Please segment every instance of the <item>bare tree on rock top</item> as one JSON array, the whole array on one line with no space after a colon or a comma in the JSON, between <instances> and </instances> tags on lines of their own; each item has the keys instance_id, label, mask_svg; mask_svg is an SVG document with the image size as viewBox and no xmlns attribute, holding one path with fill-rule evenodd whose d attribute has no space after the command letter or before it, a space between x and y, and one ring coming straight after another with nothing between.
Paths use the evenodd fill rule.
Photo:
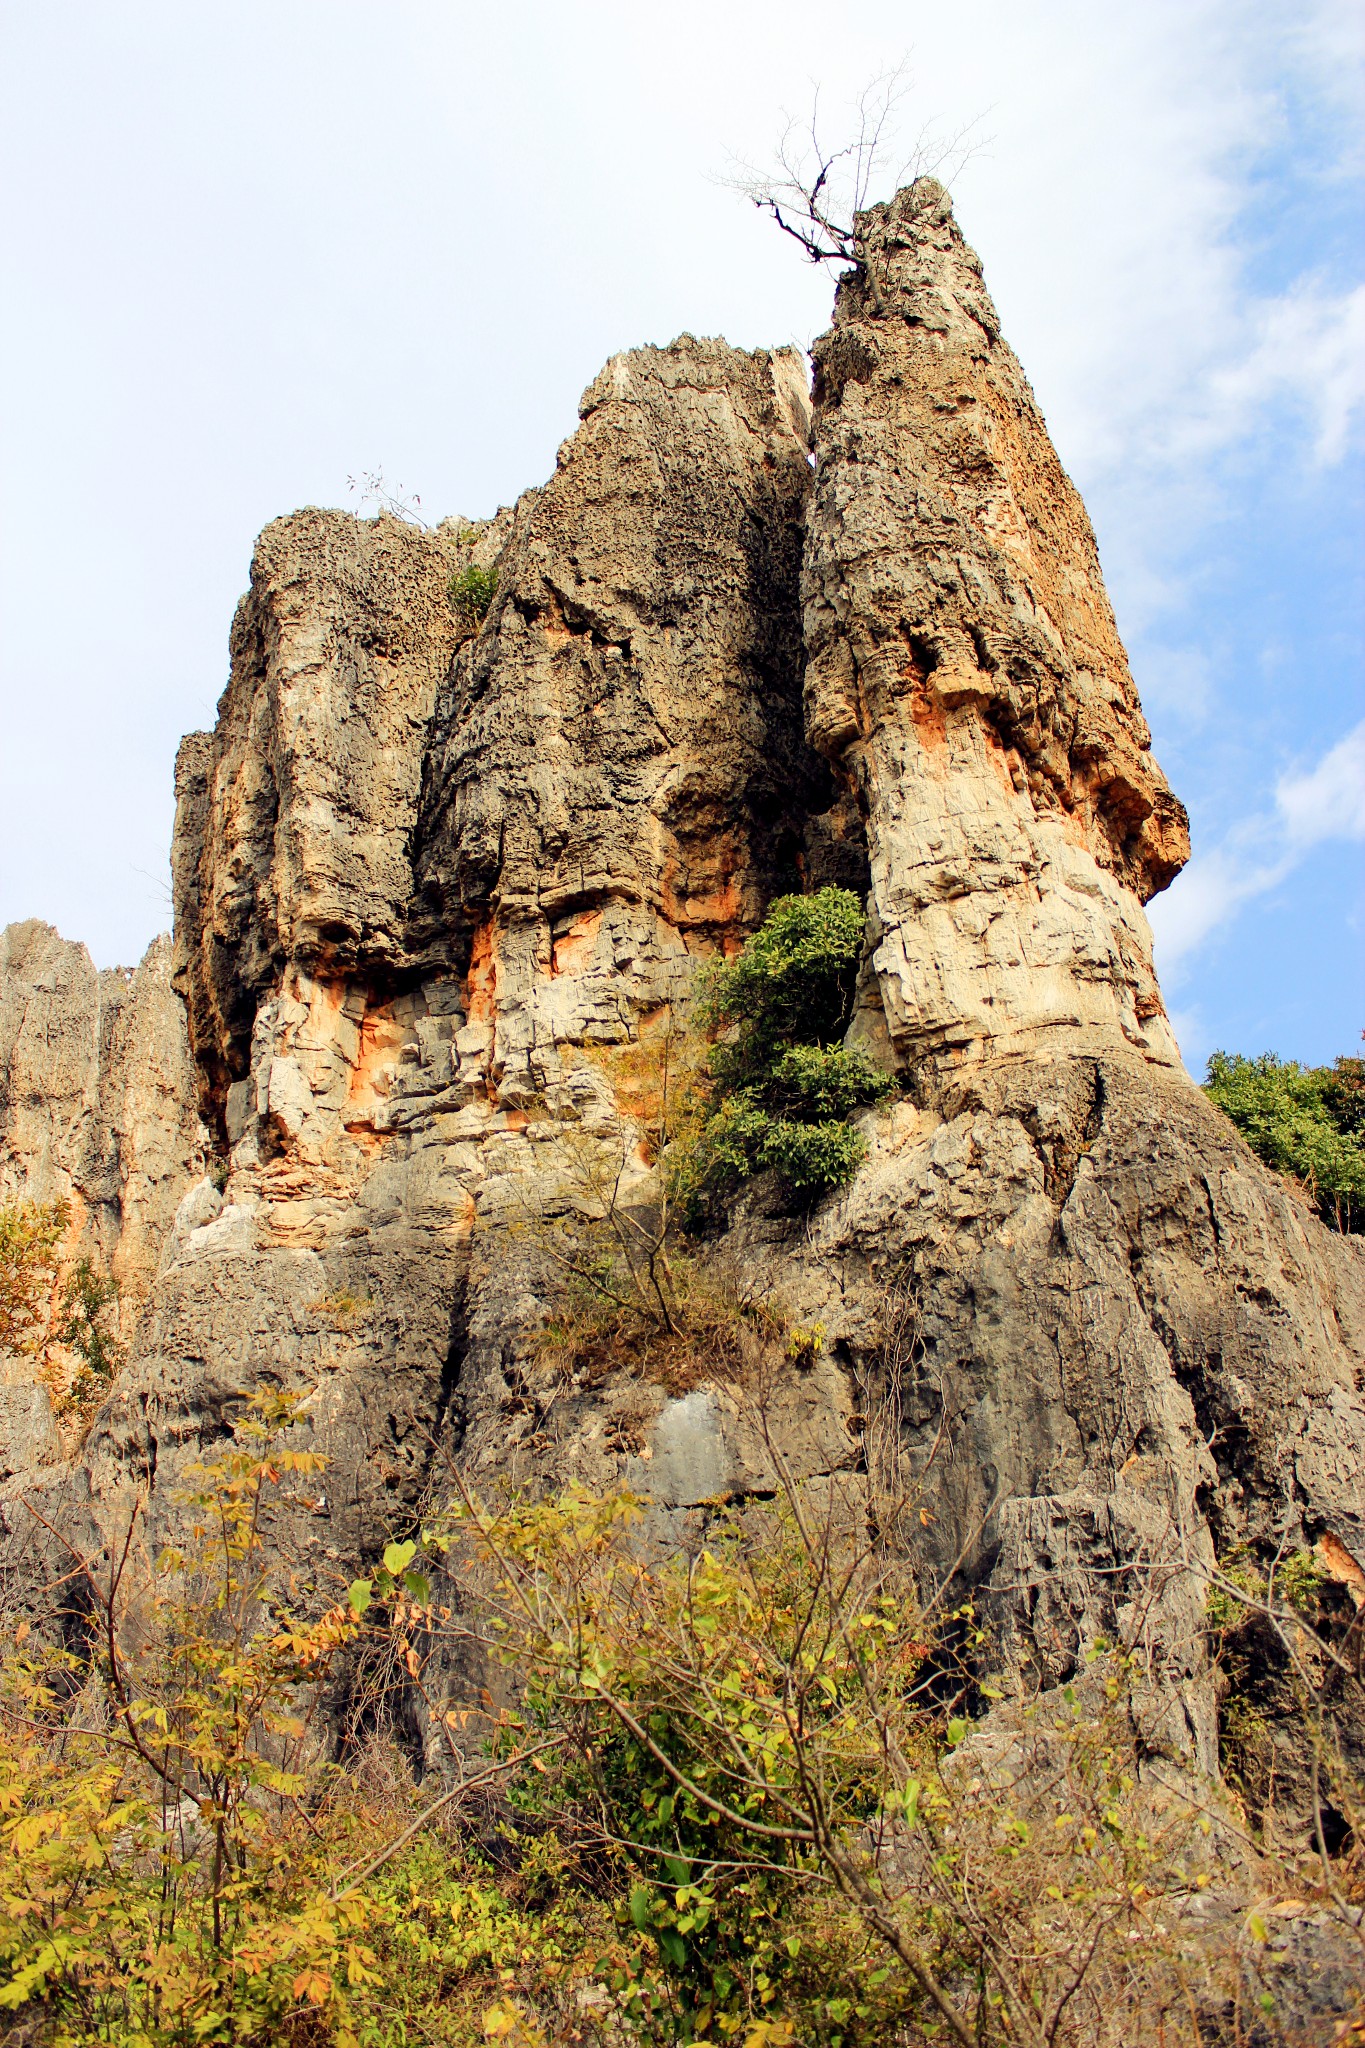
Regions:
<instances>
[{"instance_id":1,"label":"bare tree on rock top","mask_svg":"<svg viewBox=\"0 0 1365 2048\"><path fill-rule=\"evenodd\" d=\"M855 221L879 185L892 191L923 184L927 206L938 191L930 182L961 167L971 152L971 124L948 137L936 133L933 123L924 124L907 152L899 144L900 117L913 88L905 60L865 84L850 107L843 141L833 139L822 119L819 86L814 89L808 116L787 116L770 165L766 169L735 157L724 183L773 219L781 231L797 242L812 263L866 270L865 255L856 244Z\"/></svg>"}]
</instances>

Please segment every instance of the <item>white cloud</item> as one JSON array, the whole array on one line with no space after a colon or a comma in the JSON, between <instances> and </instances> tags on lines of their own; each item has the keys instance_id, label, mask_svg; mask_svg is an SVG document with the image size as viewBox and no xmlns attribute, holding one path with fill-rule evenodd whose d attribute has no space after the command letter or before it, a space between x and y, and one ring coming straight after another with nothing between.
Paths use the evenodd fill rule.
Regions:
<instances>
[{"instance_id":1,"label":"white cloud","mask_svg":"<svg viewBox=\"0 0 1365 2048\"><path fill-rule=\"evenodd\" d=\"M1178 983L1185 963L1243 904L1277 886L1295 866L1298 855L1282 851L1274 858L1257 857L1256 845L1267 837L1264 824L1259 821L1231 833L1223 845L1192 860L1168 892L1151 905L1148 913L1155 939L1158 966L1163 978Z\"/></svg>"},{"instance_id":2,"label":"white cloud","mask_svg":"<svg viewBox=\"0 0 1365 2048\"><path fill-rule=\"evenodd\" d=\"M1335 745L1311 771L1282 778L1276 789L1277 810L1291 844L1302 852L1328 839L1365 840L1365 719Z\"/></svg>"},{"instance_id":3,"label":"white cloud","mask_svg":"<svg viewBox=\"0 0 1365 2048\"><path fill-rule=\"evenodd\" d=\"M1180 646L1158 646L1145 649L1140 662L1135 659L1135 678L1148 716L1195 730L1207 720L1216 699L1216 673L1210 656L1200 648Z\"/></svg>"},{"instance_id":4,"label":"white cloud","mask_svg":"<svg viewBox=\"0 0 1365 2048\"><path fill-rule=\"evenodd\" d=\"M1307 418L1312 435L1314 460L1327 465L1342 459L1365 407L1365 285L1334 294L1315 279L1304 279L1282 295L1249 305L1243 322L1250 335L1243 354L1215 370L1208 381L1205 406L1192 438L1210 448L1245 436L1254 425L1257 412L1284 397Z\"/></svg>"},{"instance_id":5,"label":"white cloud","mask_svg":"<svg viewBox=\"0 0 1365 2048\"><path fill-rule=\"evenodd\" d=\"M1149 907L1160 973L1178 986L1187 962L1218 928L1228 923L1245 904L1282 884L1312 849L1327 842L1365 840L1365 719L1308 770L1281 778L1276 790L1276 813L1250 817L1234 827L1220 846L1193 859L1168 892Z\"/></svg>"}]
</instances>

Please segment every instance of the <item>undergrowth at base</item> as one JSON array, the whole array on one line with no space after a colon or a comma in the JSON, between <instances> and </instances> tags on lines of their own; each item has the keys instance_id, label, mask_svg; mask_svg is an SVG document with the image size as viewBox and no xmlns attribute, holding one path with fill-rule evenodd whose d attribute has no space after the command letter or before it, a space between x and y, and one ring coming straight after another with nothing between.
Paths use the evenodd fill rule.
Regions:
<instances>
[{"instance_id":1,"label":"undergrowth at base","mask_svg":"<svg viewBox=\"0 0 1365 2048\"><path fill-rule=\"evenodd\" d=\"M348 1586L329 1588L292 1559L290 1528L325 1462L308 1442L309 1397L266 1391L241 1409L228 1445L198 1468L184 1497L185 1546L144 1559L138 1520L98 1559L37 1518L34 1541L50 1546L56 1599L21 1628L0 1672L0 2039L58 2048L297 2044L295 2048L567 2048L734 2042L737 2048L1016 2048L1191 2048L1212 2040L1280 2041L1271 1990L1252 1999L1234 1941L1203 1938L1202 1894L1242 1882L1243 1849L1224 1850L1236 1803L1185 1773L1160 1788L1144 1769L1151 1676L1140 1640L1092 1643L1070 1684L1011 1702L990 1680L992 1641L972 1601L925 1594L906 1558L868 1538L839 1480L796 1488L775 1449L775 1498L710 1509L679 1544L629 1492L484 1503L454 1471L455 1494ZM1360 1685L1351 1632L1320 1633L1341 1603L1332 1556L1301 1553L1261 1568L1233 1558L1210 1579L1208 1634L1234 1681L1252 1623L1278 1630L1292 1656L1334 1658L1331 1698ZM1354 1836L1359 1816L1325 1738L1315 1751L1314 1802L1345 1816L1352 1842L1323 1842L1309 1906L1351 1928L1365 1899ZM364 1730L328 1709L355 1696L362 1671L387 1714ZM1238 1894L1239 1942L1271 1939L1254 1899ZM1324 1739L1332 1716L1307 1692L1301 1710Z\"/></svg>"}]
</instances>

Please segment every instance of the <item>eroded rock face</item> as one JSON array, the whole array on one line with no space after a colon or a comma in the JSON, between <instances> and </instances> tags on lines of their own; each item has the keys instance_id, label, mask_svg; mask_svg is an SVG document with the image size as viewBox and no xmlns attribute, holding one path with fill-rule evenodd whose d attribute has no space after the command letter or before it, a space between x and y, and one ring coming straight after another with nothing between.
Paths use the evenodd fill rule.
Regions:
<instances>
[{"instance_id":1,"label":"eroded rock face","mask_svg":"<svg viewBox=\"0 0 1365 2048\"><path fill-rule=\"evenodd\" d=\"M183 1470L263 1379L304 1386L328 1473L289 1542L324 1584L346 1576L416 1509L447 1452L487 1484L636 1486L672 1531L722 1497L772 1492L777 1464L913 1545L924 1572L983 1589L1005 1667L1026 1687L1066 1680L1101 1636L1136 1632L1149 1655L1146 1738L1153 1750L1214 1765L1214 1703L1201 1617L1214 1545L1332 1539L1363 1556L1365 1261L1260 1165L1179 1067L1156 985L1142 904L1186 857L1184 816L1154 764L1086 522L939 189L920 187L861 219L864 256L816 353L814 481L800 363L690 338L616 358L590 388L552 479L479 534L303 512L266 530L233 634L233 671L215 732L186 740L178 765L176 974L226 1186L177 1166L123 1203L155 1210L159 1264L138 1348L77 1462L46 1482L98 1541L145 1492L150 1546ZM534 1342L564 1282L546 1239L606 1181L643 1214L660 1190L647 1129L671 1022L703 959L736 948L782 889L834 881L869 889L869 955L854 1029L904 1081L903 1098L863 1118L869 1157L851 1187L806 1219L783 1214L759 1186L705 1257L713 1276L819 1336L711 1369L566 1377ZM35 1159L81 1157L105 1066L65 1049L65 1019L97 1014L93 969L47 935L42 1004L13 1029L7 1142ZM452 566L497 568L497 596L476 632L449 601ZM144 1002L168 1001L165 952L154 950ZM157 1081L132 1063L120 1102ZM166 1071L181 1116L193 1091Z\"/></svg>"},{"instance_id":2,"label":"eroded rock face","mask_svg":"<svg viewBox=\"0 0 1365 2048\"><path fill-rule=\"evenodd\" d=\"M814 349L817 476L804 572L808 736L854 786L868 822L879 983L891 1038L901 1059L981 1057L1054 1045L1066 1054L1125 1043L1168 1065L1179 1060L1156 984L1142 903L1171 880L1189 854L1185 815L1159 771L1102 580L1086 510L1060 465L1033 397L941 189L927 180L858 219L863 267L840 284L833 327Z\"/></svg>"},{"instance_id":3,"label":"eroded rock face","mask_svg":"<svg viewBox=\"0 0 1365 2048\"><path fill-rule=\"evenodd\" d=\"M135 1345L142 1331L161 1252L182 1195L202 1163L204 1136L199 1124L183 1006L171 986L171 942L159 938L136 970L96 970L85 947L62 940L52 927L33 919L0 932L0 1200L67 1201L72 1217L61 1251L64 1268L83 1256L119 1284L118 1317L123 1341ZM51 1463L61 1454L47 1393L28 1359L0 1363L0 1474Z\"/></svg>"},{"instance_id":4,"label":"eroded rock face","mask_svg":"<svg viewBox=\"0 0 1365 2048\"><path fill-rule=\"evenodd\" d=\"M62 940L53 928L33 919L0 932L0 1199L68 1200L73 1210L71 1253L89 1249L120 1284L126 1333L131 1336L149 1295L164 1240L204 1146L193 1102L193 1074L182 1006L171 984L171 947L168 939L155 940L137 969L95 970L86 947Z\"/></svg>"},{"instance_id":5,"label":"eroded rock face","mask_svg":"<svg viewBox=\"0 0 1365 2048\"><path fill-rule=\"evenodd\" d=\"M1260 1165L1180 1068L1156 984L1142 902L1171 879L1187 853L1184 815L1158 770L1101 580L1092 533L940 188L926 183L859 217L861 268L841 282L834 327L815 347L816 482L804 568L807 733L856 792L869 834L871 971L855 1030L890 1049L915 1098L866 1121L870 1158L851 1188L801 1234L752 1210L733 1236L801 1321L824 1321L862 1377L891 1497L923 1504L917 1548L933 1571L964 1570L991 1598L1006 1667L1048 1685L1071 1675L1095 1640L1139 1629L1155 1680L1145 1696L1150 1744L1213 1765L1213 1706L1201 1622L1213 1546L1308 1544L1330 1532L1358 1556L1365 1536L1354 1472L1365 1468L1365 1262Z\"/></svg>"},{"instance_id":6,"label":"eroded rock face","mask_svg":"<svg viewBox=\"0 0 1365 2048\"><path fill-rule=\"evenodd\" d=\"M861 835L802 736L798 575L809 470L805 384L798 359L687 338L616 359L590 389L552 480L499 518L475 546L499 580L490 613L470 636L447 598L455 540L380 521L301 513L266 530L233 632L233 672L215 733L185 742L178 767L176 972L186 994L205 1111L228 1153L226 1187L192 1186L170 1233L145 1341L97 1423L73 1481L83 1512L105 1521L150 1486L150 1530L171 1510L176 1476L263 1377L314 1387L310 1416L330 1477L296 1542L342 1569L411 1513L440 1454L456 1448L487 1477L612 1485L632 1458L647 1472L657 1429L660 1511L687 1510L703 1469L753 1477L758 1452L730 1397L703 1395L696 1416L664 1386L552 1387L538 1383L529 1343L560 1280L542 1241L603 1171L634 1202L657 1192L642 1119L651 1062L701 959L739 944L780 889L860 871ZM817 1415L803 1393L791 1409L807 1466L849 1454L849 1384L838 1370Z\"/></svg>"},{"instance_id":7,"label":"eroded rock face","mask_svg":"<svg viewBox=\"0 0 1365 2048\"><path fill-rule=\"evenodd\" d=\"M775 894L809 870L807 821L833 801L828 777L803 745L799 714L801 647L796 604L808 470L808 403L802 366L792 351L746 353L689 338L614 358L582 398L580 429L565 446L550 484L522 501L500 571L495 614L455 663L431 759L420 837L419 936L467 931L472 978L492 1035L489 1071L502 1101L528 1101L553 1072L557 1044L619 1039L634 1015L687 983L689 955L739 941ZM816 838L816 867L831 869L829 828Z\"/></svg>"},{"instance_id":8,"label":"eroded rock face","mask_svg":"<svg viewBox=\"0 0 1365 2048\"><path fill-rule=\"evenodd\" d=\"M391 515L365 521L340 512L304 511L276 521L262 532L253 557L250 588L231 626L231 674L213 734L187 737L178 760L174 860L178 978L189 1002L196 1055L215 1091L244 1075L257 1008L289 966L332 976L401 966L413 879L411 855L428 727L460 630L447 590L452 572L468 555L457 520L430 534Z\"/></svg>"},{"instance_id":9,"label":"eroded rock face","mask_svg":"<svg viewBox=\"0 0 1365 2048\"><path fill-rule=\"evenodd\" d=\"M1046 1687L1069 1679L1098 1640L1137 1636L1152 1661L1150 1742L1215 1765L1213 1704L1201 1639L1207 1569L1239 1544L1306 1546L1331 1529L1357 1557L1365 1551L1365 1499L1352 1476L1365 1452L1360 1362L1365 1353L1365 1258L1358 1243L1327 1234L1306 1204L1258 1164L1229 1124L1183 1076L1123 1054L979 1070L926 1108L904 1101L864 1121L870 1156L852 1187L799 1232L753 1203L728 1240L740 1271L854 1366L874 1511L904 1524L932 1582L955 1570L984 1591L1006 1672Z\"/></svg>"}]
</instances>

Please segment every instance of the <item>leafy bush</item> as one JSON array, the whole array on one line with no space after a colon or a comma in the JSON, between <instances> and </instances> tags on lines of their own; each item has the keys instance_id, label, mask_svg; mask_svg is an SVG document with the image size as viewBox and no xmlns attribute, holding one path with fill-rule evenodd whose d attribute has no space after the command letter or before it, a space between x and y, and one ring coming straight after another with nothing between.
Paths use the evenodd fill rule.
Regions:
<instances>
[{"instance_id":1,"label":"leafy bush","mask_svg":"<svg viewBox=\"0 0 1365 2048\"><path fill-rule=\"evenodd\" d=\"M124 1353L112 1312L117 1308L119 1288L111 1276L101 1271L88 1256L80 1258L65 1281L56 1332L58 1340L75 1352L81 1362L62 1405L68 1409L80 1408L103 1394L123 1361Z\"/></svg>"},{"instance_id":2,"label":"leafy bush","mask_svg":"<svg viewBox=\"0 0 1365 2048\"><path fill-rule=\"evenodd\" d=\"M882 1669L910 1688L927 1650L889 1595L878 1596L848 1642L834 1624L828 1581L813 1577L790 1516L773 1515L758 1544L744 1545L738 1523L722 1517L700 1557L648 1563L638 1536L643 1505L629 1496L570 1495L489 1518L472 1509L468 1520L501 1580L494 1625L528 1688L529 1723L570 1732L553 1774L523 1787L520 1801L538 1815L600 1816L624 1855L616 1859L619 1925L638 1936L622 1979L632 1987L637 2021L676 2039L733 2034L742 2024L782 2011L784 1992L816 1976L823 1999L858 1987L852 1965L862 1945L850 1929L802 1912L802 1896L819 1869L815 1840L791 1815L803 1773L816 1753L825 1794L849 1818L866 1818L877 1805L877 1732L865 1722L867 1677ZM812 1655L793 1686L784 1682L805 1644ZM812 1747L790 1739L789 1712Z\"/></svg>"},{"instance_id":3,"label":"leafy bush","mask_svg":"<svg viewBox=\"0 0 1365 2048\"><path fill-rule=\"evenodd\" d=\"M823 1521L813 1486L712 1518L696 1554L661 1553L639 1500L576 1494L489 1511L466 1492L446 1520L384 1548L381 1565L331 1602L305 1579L306 1616L282 1599L276 1511L296 1479L307 1497L324 1460L291 1444L302 1401L262 1394L185 1497L191 1533L143 1582L124 1584L132 1542L93 1562L74 1551L63 1648L38 1647L24 1626L0 1672L0 2018L53 2048L193 2048L193 2043L347 2048L713 2041L749 2048L958 2041L965 2048L1117 2048L1141 2038L1194 2045L1211 2002L1241 2039L1241 1962L1220 1943L1201 1954L1187 1904L1207 1881L1204 1807L1143 1789L1129 1686L1143 1659L1098 1645L1084 1681L1016 1708L1004 1755L974 1744L962 1694L999 1698L970 1671L984 1644L972 1607L923 1597L905 1561L855 1537L832 1487ZM468 1721L428 1691L430 1675L492 1637L525 1704L494 1715L484 1764L452 1743L451 1775L418 1789L395 1746L373 1741L342 1770L324 1755L316 1710L345 1687L352 1651L382 1644L433 1729ZM1298 1644L1316 1642L1305 1611L1322 1598L1323 1570L1306 1555L1284 1561ZM1335 1904L1344 1863L1323 1850L1324 1893ZM432 1597L439 1574L460 1584L459 1614ZM1234 1615L1259 1582L1223 1577ZM1258 2041L1286 2039L1256 2015Z\"/></svg>"},{"instance_id":4,"label":"leafy bush","mask_svg":"<svg viewBox=\"0 0 1365 2048\"><path fill-rule=\"evenodd\" d=\"M428 1536L437 1549L473 1534L494 1582L485 1610L525 1693L527 1726L561 1740L545 1776L519 1785L522 1809L601 1844L628 1953L617 1978L642 2039L808 2041L835 2048L954 2039L966 2048L1097 2048L1157 2036L1172 2044L1203 2039L1194 2007L1196 1956L1169 1943L1170 1915L1207 1883L1203 1800L1153 1799L1141 1783L1131 1687L1142 1682L1143 1657L1098 1644L1085 1679L1014 1713L1013 1737L995 1766L955 1704L972 1681L957 1655L979 1655L983 1640L970 1603L944 1615L920 1599L906 1564L853 1540L832 1493L823 1520L813 1489L788 1488L775 1506L717 1515L698 1554L661 1556L642 1525L645 1502L577 1493L491 1513L466 1493L454 1526Z\"/></svg>"},{"instance_id":5,"label":"leafy bush","mask_svg":"<svg viewBox=\"0 0 1365 2048\"><path fill-rule=\"evenodd\" d=\"M486 615L496 594L498 576L495 569L483 569L471 562L452 573L448 587L449 599L458 619L467 632L473 632Z\"/></svg>"},{"instance_id":6,"label":"leafy bush","mask_svg":"<svg viewBox=\"0 0 1365 2048\"><path fill-rule=\"evenodd\" d=\"M27 1201L0 1207L0 1350L31 1354L40 1349L46 1331L59 1244L69 1224L69 1207L64 1201L42 1204Z\"/></svg>"},{"instance_id":7,"label":"leafy bush","mask_svg":"<svg viewBox=\"0 0 1365 2048\"><path fill-rule=\"evenodd\" d=\"M574 2001L578 1982L618 1968L623 1954L612 1918L553 1839L503 1844L500 1867L436 1821L521 1766L516 1749L422 1802L410 1777L378 1798L364 1766L347 1772L328 1760L318 1709L343 1680L343 1660L367 1638L387 1651L399 1683L422 1683L414 1637L438 1619L411 1540L387 1544L379 1569L328 1605L304 1582L313 1612L298 1614L280 1594L281 1512L297 1483L306 1501L326 1460L292 1445L304 1399L267 1390L248 1405L227 1448L198 1467L182 1500L189 1539L142 1578L134 1527L99 1561L70 1548L76 1571L57 1581L62 1608L19 1627L0 1671L0 2036L10 2021L50 2048L186 2048L216 2044L405 2048L416 2039L467 2048L490 2039L541 2048L535 2006Z\"/></svg>"},{"instance_id":8,"label":"leafy bush","mask_svg":"<svg viewBox=\"0 0 1365 2048\"><path fill-rule=\"evenodd\" d=\"M700 1018L723 1033L711 1053L712 1106L695 1137L672 1166L691 1222L698 1223L746 1179L761 1170L775 1170L795 1199L807 1203L850 1180L865 1151L863 1139L846 1121L853 1111L884 1098L892 1083L862 1053L836 1043L850 1019L865 922L858 898L847 890L828 888L811 895L781 897L738 957L713 970L703 990Z\"/></svg>"},{"instance_id":9,"label":"leafy bush","mask_svg":"<svg viewBox=\"0 0 1365 2048\"><path fill-rule=\"evenodd\" d=\"M1304 1183L1325 1221L1344 1233L1365 1230L1365 1059L1340 1057L1331 1068L1306 1069L1267 1052L1255 1059L1216 1051L1209 1060L1205 1088L1212 1100L1228 1115L1264 1163Z\"/></svg>"},{"instance_id":10,"label":"leafy bush","mask_svg":"<svg viewBox=\"0 0 1365 2048\"><path fill-rule=\"evenodd\" d=\"M826 1043L845 1029L851 1010L864 928L862 907L852 891L830 887L810 895L780 897L739 955L712 971L702 1011L711 1021L734 1027L730 1043L716 1050L715 1071L723 1086L734 1088L764 1082L778 1054L789 1045Z\"/></svg>"},{"instance_id":11,"label":"leafy bush","mask_svg":"<svg viewBox=\"0 0 1365 2048\"><path fill-rule=\"evenodd\" d=\"M334 1609L305 1625L267 1597L264 1569L271 1494L285 1474L314 1474L323 1461L286 1443L299 1404L272 1394L255 1403L231 1449L202 1467L190 1497L191 1546L162 1558L137 1628L128 1628L130 1591L122 1587L133 1535L104 1576L84 1564L75 1608L89 1601L91 1635L83 1650L38 1648L7 1663L0 1700L0 2012L47 2002L68 2041L111 2039L142 2044L279 2038L291 2015L313 2012L344 2042L349 1990L368 1982L372 1957L360 1937L371 1908L326 1880L345 1861L345 1831L307 1818L300 1801L315 1804L327 1774L310 1759L308 1696L356 1628L348 1609Z\"/></svg>"}]
</instances>

